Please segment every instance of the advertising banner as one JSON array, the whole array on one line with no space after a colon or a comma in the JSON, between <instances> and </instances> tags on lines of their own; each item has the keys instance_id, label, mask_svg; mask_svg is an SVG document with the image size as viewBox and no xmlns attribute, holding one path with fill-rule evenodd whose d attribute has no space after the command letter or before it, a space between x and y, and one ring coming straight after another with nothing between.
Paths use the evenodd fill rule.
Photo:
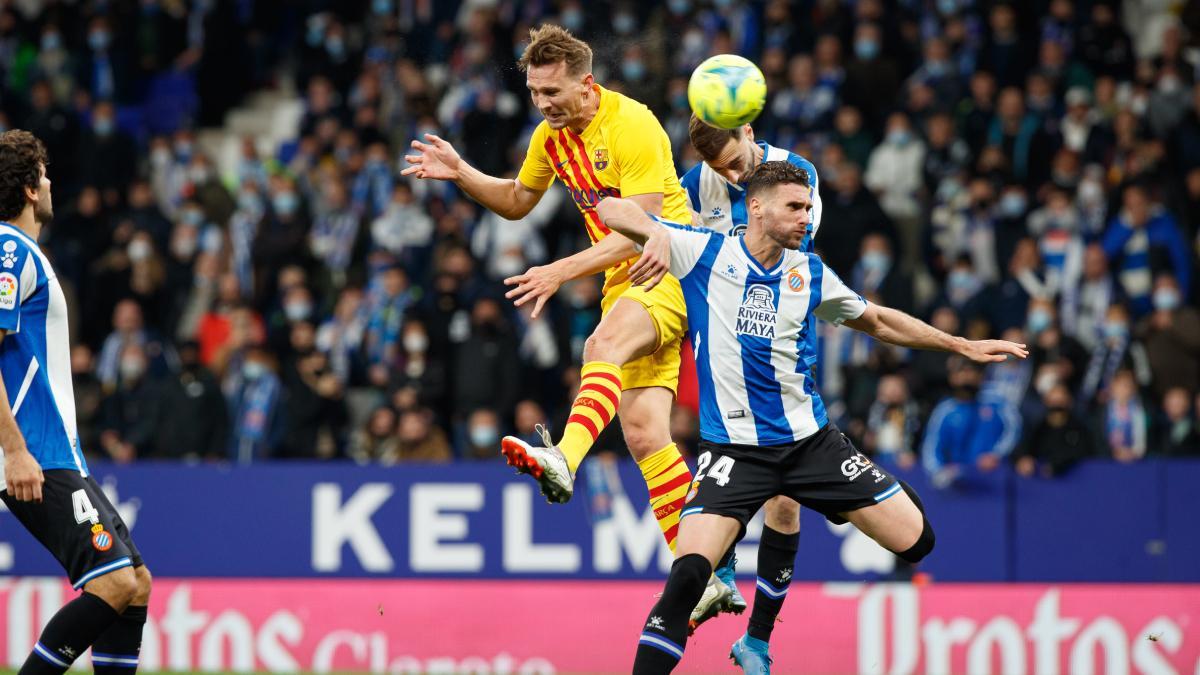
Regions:
<instances>
[{"instance_id":1,"label":"advertising banner","mask_svg":"<svg viewBox=\"0 0 1200 675\"><path fill-rule=\"evenodd\" d=\"M94 467L94 474L127 523L152 572L162 577L559 579L564 580L662 580L671 560L647 501L645 483L633 462L602 463L593 457L579 474L575 499L565 505L547 505L533 482L498 462L372 467L341 463L271 464L238 468L155 463ZM993 581L1200 582L1200 537L1196 536L1192 487L1200 481L1200 462L1148 462L1126 465L1101 462L1083 465L1061 480L1023 479L1004 470L970 477L946 488L934 488L921 470L896 471L919 491L937 536L937 546L920 568L938 581ZM833 527L818 514L804 510L795 579L813 581L873 581L890 579L897 559L850 526ZM7 511L0 507L0 575L60 575L62 570ZM738 549L738 574L752 580L762 520L759 514Z\"/></svg>"},{"instance_id":2,"label":"advertising banner","mask_svg":"<svg viewBox=\"0 0 1200 675\"><path fill-rule=\"evenodd\" d=\"M209 580L157 580L142 650L141 670L368 672L379 673L629 673L639 634L662 584L634 581L288 580ZM776 673L955 673L1019 675L1025 673L1196 673L1200 667L1200 587L1161 585L936 584L923 587L895 584L793 583L772 641ZM0 663L19 668L45 622L72 591L56 578L0 579ZM728 646L744 632L746 618L723 615L702 626L689 641L680 673L729 672ZM752 598L753 584L743 583L742 592Z\"/></svg>"}]
</instances>

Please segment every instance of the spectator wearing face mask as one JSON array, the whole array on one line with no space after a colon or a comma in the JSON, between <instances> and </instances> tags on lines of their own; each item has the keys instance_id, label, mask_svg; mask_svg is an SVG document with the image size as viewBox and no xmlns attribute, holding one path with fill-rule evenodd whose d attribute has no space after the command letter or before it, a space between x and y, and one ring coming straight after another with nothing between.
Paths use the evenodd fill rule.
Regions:
<instances>
[{"instance_id":1,"label":"spectator wearing face mask","mask_svg":"<svg viewBox=\"0 0 1200 675\"><path fill-rule=\"evenodd\" d=\"M920 252L920 239L919 220L922 210L920 191L922 187L922 168L925 152L925 144L914 135L908 118L902 111L889 115L885 140L872 152L863 181L878 196L881 208L896 223L901 243L900 258L906 270L916 269Z\"/></svg>"},{"instance_id":2,"label":"spectator wearing face mask","mask_svg":"<svg viewBox=\"0 0 1200 675\"><path fill-rule=\"evenodd\" d=\"M1046 412L1024 437L1016 454L1016 470L1022 477L1031 477L1036 473L1048 478L1060 475L1080 460L1095 456L1094 441L1086 423L1074 413L1072 399L1069 388L1062 384L1056 384L1046 391L1042 398Z\"/></svg>"},{"instance_id":3,"label":"spectator wearing face mask","mask_svg":"<svg viewBox=\"0 0 1200 675\"><path fill-rule=\"evenodd\" d=\"M878 24L863 21L854 28L853 57L846 67L846 77L842 92L844 101L862 111L869 126L877 127L882 125L885 112L896 98L901 84L900 73L895 63L881 52L884 42L882 32Z\"/></svg>"},{"instance_id":4,"label":"spectator wearing face mask","mask_svg":"<svg viewBox=\"0 0 1200 675\"><path fill-rule=\"evenodd\" d=\"M1191 409L1191 397L1188 391L1181 387L1173 387L1164 394L1162 401L1162 409L1156 434L1155 453L1170 457L1200 457L1200 427Z\"/></svg>"},{"instance_id":5,"label":"spectator wearing face mask","mask_svg":"<svg viewBox=\"0 0 1200 675\"><path fill-rule=\"evenodd\" d=\"M465 341L455 346L452 353L453 415L460 420L477 408L490 408L496 410L511 410L517 401L520 377L520 362L512 356L518 352L518 343L512 326L504 315L500 304L496 299L485 297L479 299L471 309L469 335Z\"/></svg>"},{"instance_id":6,"label":"spectator wearing face mask","mask_svg":"<svg viewBox=\"0 0 1200 675\"><path fill-rule=\"evenodd\" d=\"M1077 340L1088 350L1094 349L1102 338L1104 319L1107 310L1117 299L1119 290L1116 283L1108 272L1108 263L1102 247L1097 243L1091 243L1083 252L1082 274L1077 283L1061 286L1059 313L1063 331Z\"/></svg>"},{"instance_id":7,"label":"spectator wearing face mask","mask_svg":"<svg viewBox=\"0 0 1200 675\"><path fill-rule=\"evenodd\" d=\"M1103 403L1103 398L1096 399L1108 390L1118 371L1125 369L1134 374L1135 380L1139 386L1147 386L1151 379L1149 361L1145 347L1132 333L1128 311L1123 304L1113 304L1106 312L1101 331L1101 338L1091 354L1080 389L1077 404L1081 410L1087 410L1094 402Z\"/></svg>"},{"instance_id":8,"label":"spectator wearing face mask","mask_svg":"<svg viewBox=\"0 0 1200 675\"><path fill-rule=\"evenodd\" d=\"M1081 219L1066 190L1052 186L1047 193L1045 206L1031 212L1026 223L1027 231L1037 239L1038 250L1045 270L1047 290L1056 297L1079 284L1083 270L1084 244L1081 232Z\"/></svg>"},{"instance_id":9,"label":"spectator wearing face mask","mask_svg":"<svg viewBox=\"0 0 1200 675\"><path fill-rule=\"evenodd\" d=\"M949 366L952 396L940 402L931 413L921 447L922 463L936 485L944 487L953 483L965 474L976 469L983 472L994 470L1002 459L1012 451L1021 435L1021 420L1016 410L998 401L985 401L979 395L982 373L978 365L952 357L953 365Z\"/></svg>"},{"instance_id":10,"label":"spectator wearing face mask","mask_svg":"<svg viewBox=\"0 0 1200 675\"><path fill-rule=\"evenodd\" d=\"M275 457L291 459L326 459L332 457L344 442L341 431L346 425L348 418L342 383L330 369L328 358L315 348L315 327L309 320L296 320L290 324L287 351L288 355L281 373L281 382L285 396L283 400L284 416L289 422Z\"/></svg>"},{"instance_id":11,"label":"spectator wearing face mask","mask_svg":"<svg viewBox=\"0 0 1200 675\"><path fill-rule=\"evenodd\" d=\"M1103 408L1103 427L1111 456L1121 462L1132 462L1144 457L1148 449L1150 420L1145 408L1132 372L1128 370L1120 370L1115 375L1105 394L1106 401Z\"/></svg>"},{"instance_id":12,"label":"spectator wearing face mask","mask_svg":"<svg viewBox=\"0 0 1200 675\"><path fill-rule=\"evenodd\" d=\"M100 431L100 445L112 460L119 463L128 463L143 455L152 454L154 435L154 420L152 412L157 398L156 383L148 373L149 361L141 345L136 342L128 342L121 351L119 359L119 373L115 389L111 391L102 403Z\"/></svg>"},{"instance_id":13,"label":"spectator wearing face mask","mask_svg":"<svg viewBox=\"0 0 1200 675\"><path fill-rule=\"evenodd\" d=\"M481 408L473 411L467 418L463 450L459 454L462 458L470 460L494 460L496 456L496 448L500 438L500 418L492 408Z\"/></svg>"},{"instance_id":14,"label":"spectator wearing face mask","mask_svg":"<svg viewBox=\"0 0 1200 675\"><path fill-rule=\"evenodd\" d=\"M126 299L117 303L112 316L113 331L105 339L101 348L97 364L97 375L105 389L109 391L115 388L119 380L122 356L129 345L138 345L141 349L141 355L147 362L147 366L155 376L163 374L177 361L174 351L155 331L145 326L141 307L133 299Z\"/></svg>"},{"instance_id":15,"label":"spectator wearing face mask","mask_svg":"<svg viewBox=\"0 0 1200 675\"><path fill-rule=\"evenodd\" d=\"M282 404L282 390L273 355L259 342L247 348L236 370L227 374L223 387L230 413L231 435L228 446L228 458L235 463L243 465L271 459L282 441L286 429Z\"/></svg>"},{"instance_id":16,"label":"spectator wearing face mask","mask_svg":"<svg viewBox=\"0 0 1200 675\"><path fill-rule=\"evenodd\" d=\"M82 132L77 152L81 181L103 190L119 191L130 184L135 175L137 157L135 140L117 126L115 106L109 101L98 101L91 110L91 128Z\"/></svg>"},{"instance_id":17,"label":"spectator wearing face mask","mask_svg":"<svg viewBox=\"0 0 1200 675\"><path fill-rule=\"evenodd\" d=\"M863 294L878 294L882 304L911 314L915 307L912 276L901 270L893 255L890 241L882 234L872 233L865 236L862 240L858 262L854 267L851 276L853 287Z\"/></svg>"},{"instance_id":18,"label":"spectator wearing face mask","mask_svg":"<svg viewBox=\"0 0 1200 675\"><path fill-rule=\"evenodd\" d=\"M1128 299L1134 317L1139 318L1153 311L1153 274L1159 270L1171 270L1180 289L1188 290L1191 277L1191 264L1188 247L1174 218L1170 213L1152 203L1145 187L1133 183L1126 188L1123 197L1124 208L1109 224L1101 243L1110 262L1114 267L1123 292ZM1185 291L1180 299L1187 299Z\"/></svg>"},{"instance_id":19,"label":"spectator wearing face mask","mask_svg":"<svg viewBox=\"0 0 1200 675\"><path fill-rule=\"evenodd\" d=\"M1045 298L1035 298L1030 301L1025 327L1026 339L1017 341L1030 343L1031 358L1027 361L1034 370L1051 363L1055 368L1059 379L1073 389L1081 382L1089 356L1088 351L1076 340L1062 331L1055 303Z\"/></svg>"},{"instance_id":20,"label":"spectator wearing face mask","mask_svg":"<svg viewBox=\"0 0 1200 675\"><path fill-rule=\"evenodd\" d=\"M1200 313L1194 307L1183 304L1182 293L1174 276L1169 274L1160 274L1156 279L1152 296L1153 312L1138 324L1136 334L1146 347L1151 375L1151 388L1155 398L1161 399L1169 389L1179 387L1189 391L1200 390Z\"/></svg>"},{"instance_id":21,"label":"spectator wearing face mask","mask_svg":"<svg viewBox=\"0 0 1200 675\"><path fill-rule=\"evenodd\" d=\"M179 349L180 369L162 378L157 390L153 407L154 442L151 454L154 458L215 461L225 458L229 435L228 414L225 400L215 375L200 363L198 343L193 342L182 343Z\"/></svg>"}]
</instances>

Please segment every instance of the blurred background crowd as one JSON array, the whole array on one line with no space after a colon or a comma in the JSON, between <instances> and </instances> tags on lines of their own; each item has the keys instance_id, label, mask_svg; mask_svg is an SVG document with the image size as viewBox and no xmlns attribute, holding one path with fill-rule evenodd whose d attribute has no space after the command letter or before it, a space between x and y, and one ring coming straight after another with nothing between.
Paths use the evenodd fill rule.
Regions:
<instances>
[{"instance_id":1,"label":"blurred background crowd","mask_svg":"<svg viewBox=\"0 0 1200 675\"><path fill-rule=\"evenodd\" d=\"M537 121L515 64L530 26L554 20L593 44L597 81L649 104L671 137L680 174L698 160L687 139L687 76L709 54L737 52L761 64L771 92L755 136L808 157L818 166L825 212L816 246L830 266L864 295L970 337L1001 336L1030 344L1031 359L979 368L936 354L892 349L845 329L822 324L819 386L837 423L868 452L923 466L946 481L1011 460L1022 474L1054 474L1087 456L1133 461L1148 455L1200 455L1200 315L1196 311L1200 206L1200 0L1032 0L1013 4L980 0L668 0L662 3L513 0L11 0L0 3L0 128L27 127L49 146L57 216L42 241L70 297L75 387L84 451L122 463L144 458L234 461L347 457L362 462L497 460L501 434L532 438L535 422L560 428L577 384L581 345L599 319L599 278L570 282L536 321L504 300L503 278L580 249L587 241L578 211L557 186L524 221L506 221L464 198L452 185L399 178L409 140L436 131L485 173L513 177ZM246 137L233 157L219 156L199 140L255 92L296 92L302 112L280 140ZM694 380L686 376L671 428L685 449L697 443ZM617 424L600 445L624 454Z\"/></svg>"}]
</instances>

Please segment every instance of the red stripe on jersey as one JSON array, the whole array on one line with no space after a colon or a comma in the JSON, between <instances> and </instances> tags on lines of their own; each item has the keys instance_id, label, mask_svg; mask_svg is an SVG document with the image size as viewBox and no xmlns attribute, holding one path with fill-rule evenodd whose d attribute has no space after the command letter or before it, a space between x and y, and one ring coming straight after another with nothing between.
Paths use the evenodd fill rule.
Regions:
<instances>
[{"instance_id":1,"label":"red stripe on jersey","mask_svg":"<svg viewBox=\"0 0 1200 675\"><path fill-rule=\"evenodd\" d=\"M554 139L547 137L545 144L545 149L550 158L556 173L562 182L570 188L574 186L577 191L578 188L563 168L564 162L560 162ZM593 244L597 243L599 239L592 225L587 217L587 213L584 211L585 221L585 229L590 240Z\"/></svg>"},{"instance_id":2,"label":"red stripe on jersey","mask_svg":"<svg viewBox=\"0 0 1200 675\"><path fill-rule=\"evenodd\" d=\"M678 522L669 528L664 532L664 537L669 546L670 545L673 544L676 538L678 530Z\"/></svg>"},{"instance_id":3,"label":"red stripe on jersey","mask_svg":"<svg viewBox=\"0 0 1200 675\"><path fill-rule=\"evenodd\" d=\"M560 130L559 139L559 145L563 150L569 164L576 179L575 186L581 193L589 189L598 193L599 186L590 186L581 169L573 151L564 138L564 134ZM606 235L611 232L600 220L595 213L593 208L580 208L586 219L589 219L597 231Z\"/></svg>"},{"instance_id":4,"label":"red stripe on jersey","mask_svg":"<svg viewBox=\"0 0 1200 675\"><path fill-rule=\"evenodd\" d=\"M619 409L619 400L616 394L609 388L597 383L591 383L580 386L579 395L586 391L594 391L599 393L611 403L614 409Z\"/></svg>"},{"instance_id":5,"label":"red stripe on jersey","mask_svg":"<svg viewBox=\"0 0 1200 675\"><path fill-rule=\"evenodd\" d=\"M610 373L597 371L589 373L582 378L581 382L586 384L589 379L596 378L607 380L619 389L623 390L622 384L619 377Z\"/></svg>"},{"instance_id":6,"label":"red stripe on jersey","mask_svg":"<svg viewBox=\"0 0 1200 675\"><path fill-rule=\"evenodd\" d=\"M666 483L649 490L649 497L651 501L668 493L675 489L692 482L692 476L688 473L683 473Z\"/></svg>"},{"instance_id":7,"label":"red stripe on jersey","mask_svg":"<svg viewBox=\"0 0 1200 675\"><path fill-rule=\"evenodd\" d=\"M593 184L598 193L603 191L604 187L594 172L591 162L587 161L588 157L586 148L581 138L569 129L564 133L568 136L574 141L579 150L580 155L583 159L583 165L585 166ZM599 226L604 234L608 235L612 231L602 222L598 222ZM619 190L615 196L620 197ZM560 136L560 143L563 141ZM560 135L564 132L560 130Z\"/></svg>"},{"instance_id":8,"label":"red stripe on jersey","mask_svg":"<svg viewBox=\"0 0 1200 675\"><path fill-rule=\"evenodd\" d=\"M570 424L574 422L586 427L594 442L599 435L600 431L591 419L585 415L577 413L571 415L566 423Z\"/></svg>"}]
</instances>

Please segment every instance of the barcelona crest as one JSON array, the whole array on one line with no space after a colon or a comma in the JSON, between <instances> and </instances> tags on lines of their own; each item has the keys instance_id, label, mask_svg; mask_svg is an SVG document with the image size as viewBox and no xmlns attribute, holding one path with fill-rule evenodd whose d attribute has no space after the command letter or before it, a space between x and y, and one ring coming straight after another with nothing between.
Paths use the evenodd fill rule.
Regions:
<instances>
[{"instance_id":1,"label":"barcelona crest","mask_svg":"<svg viewBox=\"0 0 1200 675\"><path fill-rule=\"evenodd\" d=\"M609 165L609 155L607 149L602 148L594 150L594 165L596 170L604 170Z\"/></svg>"}]
</instances>

